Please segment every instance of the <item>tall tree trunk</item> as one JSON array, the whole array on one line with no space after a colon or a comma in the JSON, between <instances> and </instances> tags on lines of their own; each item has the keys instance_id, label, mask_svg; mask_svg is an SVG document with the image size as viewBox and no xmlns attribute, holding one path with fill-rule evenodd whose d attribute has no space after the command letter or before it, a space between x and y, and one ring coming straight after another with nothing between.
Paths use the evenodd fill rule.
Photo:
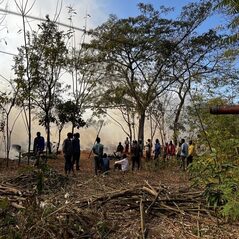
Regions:
<instances>
[{"instance_id":1,"label":"tall tree trunk","mask_svg":"<svg viewBox=\"0 0 239 239\"><path fill-rule=\"evenodd\" d=\"M10 146L10 142L9 127L9 116L7 113L6 118L6 154L7 152L6 157L7 163L7 167L9 166L9 162Z\"/></svg>"},{"instance_id":2,"label":"tall tree trunk","mask_svg":"<svg viewBox=\"0 0 239 239\"><path fill-rule=\"evenodd\" d=\"M187 93L189 92L191 85L191 81L189 78L187 82L184 80L181 84L179 88L179 91L177 92L180 100L180 102L177 109L173 125L173 139L176 146L179 134L179 123L180 117Z\"/></svg>"},{"instance_id":3,"label":"tall tree trunk","mask_svg":"<svg viewBox=\"0 0 239 239\"><path fill-rule=\"evenodd\" d=\"M173 124L173 136L174 144L177 145L178 138L179 134L179 121L181 113L184 103L184 99L182 100L181 100L177 110L176 113L175 118Z\"/></svg>"},{"instance_id":4,"label":"tall tree trunk","mask_svg":"<svg viewBox=\"0 0 239 239\"><path fill-rule=\"evenodd\" d=\"M60 127L59 131L58 132L58 141L57 145L56 154L58 154L59 150L60 143L61 139L61 134L63 127Z\"/></svg>"},{"instance_id":5,"label":"tall tree trunk","mask_svg":"<svg viewBox=\"0 0 239 239\"><path fill-rule=\"evenodd\" d=\"M51 149L50 134L50 125L49 112L46 112L46 126L47 140L47 149L46 151L50 154L52 153Z\"/></svg>"},{"instance_id":6,"label":"tall tree trunk","mask_svg":"<svg viewBox=\"0 0 239 239\"><path fill-rule=\"evenodd\" d=\"M139 125L138 136L138 140L139 140L141 139L143 143L144 141L144 132L145 116L145 111L144 111L140 113L139 118Z\"/></svg>"},{"instance_id":7,"label":"tall tree trunk","mask_svg":"<svg viewBox=\"0 0 239 239\"><path fill-rule=\"evenodd\" d=\"M26 71L28 83L28 164L30 163L30 159L31 143L31 108L32 110L31 103L31 81L29 73L29 58L27 44L27 37L25 21L25 10L21 9L20 9L22 13L23 30L24 36L25 55L26 57Z\"/></svg>"}]
</instances>

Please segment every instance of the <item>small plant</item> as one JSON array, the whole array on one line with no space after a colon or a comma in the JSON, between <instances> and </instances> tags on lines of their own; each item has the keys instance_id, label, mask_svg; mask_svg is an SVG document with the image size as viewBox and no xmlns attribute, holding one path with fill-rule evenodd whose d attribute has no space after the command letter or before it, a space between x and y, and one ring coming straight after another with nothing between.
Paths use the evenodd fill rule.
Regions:
<instances>
[{"instance_id":1,"label":"small plant","mask_svg":"<svg viewBox=\"0 0 239 239\"><path fill-rule=\"evenodd\" d=\"M44 175L42 170L39 170L37 173L37 191L40 195L43 191L44 185Z\"/></svg>"},{"instance_id":2,"label":"small plant","mask_svg":"<svg viewBox=\"0 0 239 239\"><path fill-rule=\"evenodd\" d=\"M239 170L236 164L231 160L230 161L226 158L221 157L220 159L216 158L214 153L203 156L194 161L190 168L190 172L192 176L192 180L195 185L205 188L204 194L209 205L215 209L223 216L227 219L235 220L239 218Z\"/></svg>"},{"instance_id":3,"label":"small plant","mask_svg":"<svg viewBox=\"0 0 239 239\"><path fill-rule=\"evenodd\" d=\"M0 199L0 211L4 211L8 209L9 205L9 203L8 198L2 198L4 199Z\"/></svg>"},{"instance_id":4,"label":"small plant","mask_svg":"<svg viewBox=\"0 0 239 239\"><path fill-rule=\"evenodd\" d=\"M101 239L103 239L107 238L108 235L110 230L107 225L106 222L102 221L99 221L97 224L97 231Z\"/></svg>"}]
</instances>

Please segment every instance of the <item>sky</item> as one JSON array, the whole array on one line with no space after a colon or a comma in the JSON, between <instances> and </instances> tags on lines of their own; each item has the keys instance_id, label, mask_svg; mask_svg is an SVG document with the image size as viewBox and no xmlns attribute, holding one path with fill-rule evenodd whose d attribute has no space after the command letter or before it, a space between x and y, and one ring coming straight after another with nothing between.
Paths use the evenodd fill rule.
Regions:
<instances>
[{"instance_id":1,"label":"sky","mask_svg":"<svg viewBox=\"0 0 239 239\"><path fill-rule=\"evenodd\" d=\"M15 77L12 70L13 62L13 56L1 52L2 51L13 54L17 54L17 47L23 45L22 22L21 17L13 14L5 14L2 10L6 9L6 10L14 12L19 12L16 6L15 1L19 4L28 2L26 9L31 11L27 14L35 17L44 19L46 15L49 15L50 19L53 19L57 12L59 15L58 21L69 25L67 10L67 6L71 6L77 13L73 19L73 26L80 28L84 28L87 18L87 29L96 27L108 19L110 14L114 14L121 18L138 15L138 11L137 4L140 2L152 4L157 10L162 5L175 8L175 11L168 17L174 17L180 14L181 8L192 1L188 0L149 0L147 1L129 0L53 0L0 0L0 18L4 17L0 27L1 36L0 37L0 90L7 86L4 77L7 79ZM209 19L203 27L205 30L210 27L220 24L220 19L218 17ZM27 30L36 30L37 26L40 22L39 20L28 19L27 26ZM119 137L115 140L119 141L122 136L119 132ZM82 34L79 30L78 34L79 38ZM24 127L21 121L21 127L17 128L24 128ZM62 8L60 6L62 1ZM108 134L106 137L110 137ZM16 134L21 134L21 132Z\"/></svg>"},{"instance_id":2,"label":"sky","mask_svg":"<svg viewBox=\"0 0 239 239\"><path fill-rule=\"evenodd\" d=\"M96 27L106 21L110 14L114 14L121 18L137 15L139 13L137 5L140 2L152 4L156 9L163 5L167 7L173 7L174 11L169 14L168 17L175 17L179 15L183 6L184 6L194 0L149 0L145 1L133 0L0 0L0 9L15 12L19 12L16 6L16 2L20 5L23 3L29 11L28 15L44 19L46 15L49 15L50 19L54 19L55 14L60 12L58 21L66 24L70 23L68 19L69 16L67 7L70 6L78 13L73 18L73 24L75 27L82 28L87 24L87 29ZM2 11L0 11L0 18L4 17L3 21L0 26L0 74L8 78L14 77L12 69L13 61L13 57L14 56L2 53L2 51L12 54L17 54L17 47L23 45L22 17L11 14L6 14ZM221 19L218 17L213 17L206 22L201 28L206 31L209 27L213 27L220 24ZM27 18L27 30L36 30L40 21ZM4 80L0 76L0 86L4 84ZM82 33L78 30L77 32L79 39Z\"/></svg>"}]
</instances>

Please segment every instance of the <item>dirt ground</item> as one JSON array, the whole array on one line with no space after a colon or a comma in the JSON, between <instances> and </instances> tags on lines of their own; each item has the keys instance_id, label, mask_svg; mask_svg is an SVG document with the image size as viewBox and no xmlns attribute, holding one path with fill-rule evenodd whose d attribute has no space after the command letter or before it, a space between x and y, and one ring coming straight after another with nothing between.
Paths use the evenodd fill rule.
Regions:
<instances>
[{"instance_id":1,"label":"dirt ground","mask_svg":"<svg viewBox=\"0 0 239 239\"><path fill-rule=\"evenodd\" d=\"M64 174L64 160L61 154L55 159L49 159L48 164L50 168L45 175L34 168L33 163L28 165L23 161L19 167L16 161L10 161L9 167L5 168L5 161L0 161L0 238L122 238L166 238L190 238L211 238L234 239L239 238L239 230L238 223L227 223L205 209L206 205L198 191L191 188L188 173L181 170L176 159L165 163L160 162L158 167L154 162L146 162L142 159L142 169L138 171L129 171L125 173L111 170L108 175L102 175L95 176L93 170L93 154L89 159L89 152L81 152L80 170L67 178ZM110 160L111 168L115 160ZM190 210L187 209L190 204Z\"/></svg>"}]
</instances>

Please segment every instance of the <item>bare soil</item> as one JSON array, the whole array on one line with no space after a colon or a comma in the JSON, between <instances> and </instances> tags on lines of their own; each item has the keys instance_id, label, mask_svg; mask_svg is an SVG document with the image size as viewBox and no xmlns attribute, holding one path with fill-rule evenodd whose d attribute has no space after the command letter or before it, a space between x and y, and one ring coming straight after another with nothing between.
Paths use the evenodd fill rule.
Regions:
<instances>
[{"instance_id":1,"label":"bare soil","mask_svg":"<svg viewBox=\"0 0 239 239\"><path fill-rule=\"evenodd\" d=\"M50 167L45 170L36 169L31 162L30 166L24 161L19 167L16 161L10 161L8 169L4 160L0 160L0 238L117 238L166 238L189 238L209 238L234 239L239 238L239 228L237 222L230 223L217 216L216 212L208 208L199 189L190 188L189 173L181 171L176 160L164 163L160 162L158 167L154 161L148 162L142 161L142 169L138 171L129 171L125 173L111 170L108 175L94 175L93 166L93 156L89 157L89 152L81 152L80 171L76 171L74 176L64 177L64 160L61 154L55 159L49 159L47 163ZM111 160L111 168L115 161ZM144 208L140 212L140 205Z\"/></svg>"}]
</instances>

